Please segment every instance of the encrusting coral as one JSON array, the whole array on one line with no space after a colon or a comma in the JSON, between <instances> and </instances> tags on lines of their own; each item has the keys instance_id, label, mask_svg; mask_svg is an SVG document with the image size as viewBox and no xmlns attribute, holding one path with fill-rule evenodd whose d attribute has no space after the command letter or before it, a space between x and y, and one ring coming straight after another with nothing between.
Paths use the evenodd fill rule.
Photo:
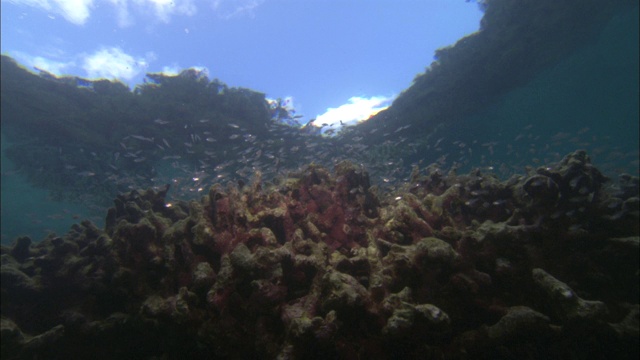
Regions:
<instances>
[{"instance_id":1,"label":"encrusting coral","mask_svg":"<svg viewBox=\"0 0 640 360\"><path fill-rule=\"evenodd\" d=\"M337 164L334 175L315 164L275 184L262 183L258 175L252 185L213 186L200 202L165 201L169 187L131 192L118 196L108 214L104 231L87 221L74 226L64 237L50 237L35 245L29 238L19 238L12 247L2 247L2 358L41 358L324 358L469 358L636 358L638 354L638 205L638 179L622 176L619 192L605 188L607 180L591 163L586 153L578 150L556 165L504 181L476 169L467 175L445 174L433 166L422 173L416 169L409 183L395 194L381 197L370 184L366 170L348 163Z\"/></svg>"}]
</instances>

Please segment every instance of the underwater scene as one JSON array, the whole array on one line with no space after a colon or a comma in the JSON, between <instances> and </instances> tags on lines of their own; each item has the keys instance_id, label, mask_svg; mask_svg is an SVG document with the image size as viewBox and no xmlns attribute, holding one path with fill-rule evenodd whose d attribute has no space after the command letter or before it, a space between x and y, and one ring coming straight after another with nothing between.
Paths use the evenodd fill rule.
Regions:
<instances>
[{"instance_id":1,"label":"underwater scene","mask_svg":"<svg viewBox=\"0 0 640 360\"><path fill-rule=\"evenodd\" d=\"M637 359L640 355L640 119L639 4L633 0L486 0L475 3L483 12L479 30L435 52L435 58L395 99L365 120L349 125L302 117L286 97L272 99L258 89L230 86L197 66L174 74L149 72L134 89L119 81L55 75L3 54L1 63L1 359Z\"/></svg>"}]
</instances>

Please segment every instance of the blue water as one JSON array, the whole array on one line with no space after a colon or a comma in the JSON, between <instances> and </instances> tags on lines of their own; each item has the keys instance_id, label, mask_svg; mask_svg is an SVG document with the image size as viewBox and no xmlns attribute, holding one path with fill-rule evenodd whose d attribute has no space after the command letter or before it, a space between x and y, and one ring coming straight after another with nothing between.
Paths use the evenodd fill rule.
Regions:
<instances>
[{"instance_id":1,"label":"blue water","mask_svg":"<svg viewBox=\"0 0 640 360\"><path fill-rule=\"evenodd\" d=\"M586 149L594 164L602 171L614 179L619 173L629 173L638 177L638 157L640 125L639 55L638 51L639 33L639 21L638 10L614 18L597 38L588 45L537 76L525 86L513 90L504 96L498 103L470 119L468 124L474 124L473 131L459 131L460 137L469 136L463 141L495 142L493 160L493 165L504 163L521 170L524 165L548 164L577 149Z\"/></svg>"},{"instance_id":2,"label":"blue water","mask_svg":"<svg viewBox=\"0 0 640 360\"><path fill-rule=\"evenodd\" d=\"M4 151L10 142L2 136L2 157L0 162L1 170L1 209L0 224L2 243L11 243L17 236L29 236L35 240L39 240L51 233L59 235L65 234L71 225L85 219L87 215L95 212L87 207L79 204L52 200L48 190L30 186L26 179L17 169L16 165L6 158ZM103 219L94 215L89 218L100 227L103 223Z\"/></svg>"}]
</instances>

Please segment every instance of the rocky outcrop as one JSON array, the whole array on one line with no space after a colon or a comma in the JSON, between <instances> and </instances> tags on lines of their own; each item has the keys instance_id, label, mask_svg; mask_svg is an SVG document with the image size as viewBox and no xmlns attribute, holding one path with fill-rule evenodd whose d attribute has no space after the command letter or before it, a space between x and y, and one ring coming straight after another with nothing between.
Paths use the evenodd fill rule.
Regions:
<instances>
[{"instance_id":1,"label":"rocky outcrop","mask_svg":"<svg viewBox=\"0 0 640 360\"><path fill-rule=\"evenodd\" d=\"M348 163L337 164L334 173L312 165L277 184L255 183L242 186L213 186L199 202L166 201L167 188L128 192L117 197L107 216L105 231L83 221L63 237L50 237L36 245L28 238L19 238L12 247L2 247L2 358L284 358L603 358L612 354L618 359L638 357L638 210L627 204L637 203L638 190L610 191L605 177L591 164L586 153L577 150L556 166L539 168L536 173L503 181L477 170L465 175L443 174L434 167L415 172L409 184L394 194L380 194L370 186L366 170ZM633 177L623 177L623 185L636 182Z\"/></svg>"}]
</instances>

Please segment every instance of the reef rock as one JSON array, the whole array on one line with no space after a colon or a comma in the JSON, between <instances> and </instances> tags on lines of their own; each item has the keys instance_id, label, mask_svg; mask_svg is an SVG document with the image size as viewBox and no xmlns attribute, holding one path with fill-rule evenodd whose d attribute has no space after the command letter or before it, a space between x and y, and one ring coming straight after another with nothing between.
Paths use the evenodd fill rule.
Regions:
<instances>
[{"instance_id":1,"label":"reef rock","mask_svg":"<svg viewBox=\"0 0 640 360\"><path fill-rule=\"evenodd\" d=\"M636 359L638 354L638 212L621 205L639 196L635 187L623 186L624 191L609 190L606 179L591 165L585 152L575 152L556 165L539 169L537 175L516 177L504 182L476 169L465 175L443 174L433 167L415 171L410 185L390 195L374 193L365 170L348 163L337 164L334 173L313 164L274 186L257 181L250 186L214 185L200 201L165 203L167 188L134 191L118 196L108 214L104 231L85 221L73 226L64 237L51 236L38 243L20 237L12 247L2 247L1 261L2 323L2 359L61 358L171 358L465 358L601 358Z\"/></svg>"}]
</instances>

